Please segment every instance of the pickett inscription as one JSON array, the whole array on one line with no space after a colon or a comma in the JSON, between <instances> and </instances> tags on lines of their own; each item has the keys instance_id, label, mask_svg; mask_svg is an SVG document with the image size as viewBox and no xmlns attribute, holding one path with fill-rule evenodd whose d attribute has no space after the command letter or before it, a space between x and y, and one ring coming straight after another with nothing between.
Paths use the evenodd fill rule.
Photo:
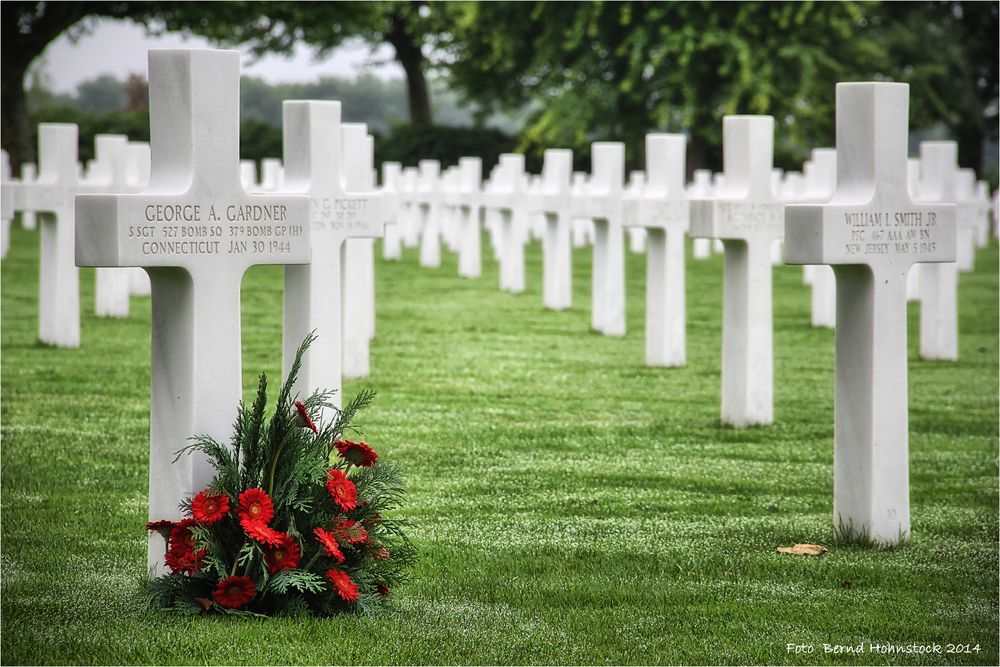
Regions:
<instances>
[{"instance_id":1,"label":"pickett inscription","mask_svg":"<svg viewBox=\"0 0 1000 667\"><path fill-rule=\"evenodd\" d=\"M310 198L310 220L314 231L321 231L330 230L334 231L371 230L375 221L370 219L367 199L361 198L346 198L325 197L321 198Z\"/></svg>"}]
</instances>

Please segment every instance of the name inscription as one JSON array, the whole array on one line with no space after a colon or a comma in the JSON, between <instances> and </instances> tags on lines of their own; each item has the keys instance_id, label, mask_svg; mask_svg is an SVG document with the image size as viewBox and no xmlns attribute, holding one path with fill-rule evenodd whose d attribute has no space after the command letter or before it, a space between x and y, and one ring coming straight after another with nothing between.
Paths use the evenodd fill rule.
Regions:
<instances>
[{"instance_id":1,"label":"name inscription","mask_svg":"<svg viewBox=\"0 0 1000 667\"><path fill-rule=\"evenodd\" d=\"M849 239L844 248L845 252L848 256L873 256L923 254L934 253L938 247L933 233L937 225L937 214L932 211L860 211L858 212L843 212L844 222L849 232Z\"/></svg>"},{"instance_id":2,"label":"name inscription","mask_svg":"<svg viewBox=\"0 0 1000 667\"><path fill-rule=\"evenodd\" d=\"M346 197L342 198L330 197L316 198L310 197L310 220L313 230L318 232L329 231L337 231L348 232L355 231L370 233L376 231L374 227L375 221L371 219L368 199Z\"/></svg>"},{"instance_id":3,"label":"name inscription","mask_svg":"<svg viewBox=\"0 0 1000 667\"><path fill-rule=\"evenodd\" d=\"M724 234L745 233L763 231L780 233L783 229L784 220L783 213L783 204L777 203L727 202L717 202L716 212L720 229Z\"/></svg>"}]
</instances>

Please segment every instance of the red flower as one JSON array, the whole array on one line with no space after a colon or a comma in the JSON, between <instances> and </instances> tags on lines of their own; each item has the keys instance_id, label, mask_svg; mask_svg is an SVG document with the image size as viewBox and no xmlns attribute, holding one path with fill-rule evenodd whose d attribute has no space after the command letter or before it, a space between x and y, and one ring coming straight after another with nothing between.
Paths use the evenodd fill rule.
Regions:
<instances>
[{"instance_id":1,"label":"red flower","mask_svg":"<svg viewBox=\"0 0 1000 667\"><path fill-rule=\"evenodd\" d=\"M338 564L343 564L345 557L341 551L334 535L331 533L321 528L315 528L313 532L329 557L334 558Z\"/></svg>"},{"instance_id":2,"label":"red flower","mask_svg":"<svg viewBox=\"0 0 1000 667\"><path fill-rule=\"evenodd\" d=\"M169 535L169 545L171 549L185 550L192 550L194 547L194 539L190 529L193 526L199 525L197 521L191 518L185 518L178 522L174 523Z\"/></svg>"},{"instance_id":3,"label":"red flower","mask_svg":"<svg viewBox=\"0 0 1000 667\"><path fill-rule=\"evenodd\" d=\"M368 540L368 536L367 532L361 524L354 520L345 518L334 521L333 528L337 537L350 544L363 544Z\"/></svg>"},{"instance_id":4,"label":"red flower","mask_svg":"<svg viewBox=\"0 0 1000 667\"><path fill-rule=\"evenodd\" d=\"M386 561L390 559L391 555L385 548L380 548L372 553L372 558L376 560L382 561Z\"/></svg>"},{"instance_id":5,"label":"red flower","mask_svg":"<svg viewBox=\"0 0 1000 667\"><path fill-rule=\"evenodd\" d=\"M288 535L283 535L281 542L278 546L265 549L265 560L269 573L273 575L282 570L295 567L299 564L301 553L301 549L298 541Z\"/></svg>"},{"instance_id":6,"label":"red flower","mask_svg":"<svg viewBox=\"0 0 1000 667\"><path fill-rule=\"evenodd\" d=\"M249 577L243 576L232 576L220 582L213 593L214 600L221 606L231 608L240 608L246 605L254 596L256 592L256 588L253 582Z\"/></svg>"},{"instance_id":7,"label":"red flower","mask_svg":"<svg viewBox=\"0 0 1000 667\"><path fill-rule=\"evenodd\" d=\"M391 591L390 587L384 582L380 582L377 586L377 591L380 596L384 597L388 597Z\"/></svg>"},{"instance_id":8,"label":"red flower","mask_svg":"<svg viewBox=\"0 0 1000 667\"><path fill-rule=\"evenodd\" d=\"M334 445L342 457L351 463L360 467L369 467L375 465L378 457L376 452L363 442L356 443L346 440L334 442Z\"/></svg>"},{"instance_id":9,"label":"red flower","mask_svg":"<svg viewBox=\"0 0 1000 667\"><path fill-rule=\"evenodd\" d=\"M301 426L310 428L314 433L318 433L318 429L308 415L305 405L300 401L297 400L293 403L297 412L298 421Z\"/></svg>"},{"instance_id":10,"label":"red flower","mask_svg":"<svg viewBox=\"0 0 1000 667\"><path fill-rule=\"evenodd\" d=\"M196 520L206 525L210 525L215 523L222 519L229 512L230 504L228 496L224 494L206 489L197 494L192 502L192 514Z\"/></svg>"},{"instance_id":11,"label":"red flower","mask_svg":"<svg viewBox=\"0 0 1000 667\"><path fill-rule=\"evenodd\" d=\"M354 483L350 480L346 478L346 474L342 471L337 469L333 469L328 472L328 479L325 485L335 503L344 511L353 511L356 507L357 492Z\"/></svg>"},{"instance_id":12,"label":"red flower","mask_svg":"<svg viewBox=\"0 0 1000 667\"><path fill-rule=\"evenodd\" d=\"M165 555L164 561L174 574L194 574L200 571L204 564L202 560L206 552L204 549L195 552L190 548L184 548L180 547L168 549Z\"/></svg>"},{"instance_id":13,"label":"red flower","mask_svg":"<svg viewBox=\"0 0 1000 667\"><path fill-rule=\"evenodd\" d=\"M263 490L252 488L243 492L239 497L239 509L240 521L246 529L246 523L261 523L266 524L273 518L274 512L273 502Z\"/></svg>"},{"instance_id":14,"label":"red flower","mask_svg":"<svg viewBox=\"0 0 1000 667\"><path fill-rule=\"evenodd\" d=\"M271 528L262 522L251 522L249 521L241 524L248 536L266 546L277 547L282 544L287 535Z\"/></svg>"},{"instance_id":15,"label":"red flower","mask_svg":"<svg viewBox=\"0 0 1000 667\"><path fill-rule=\"evenodd\" d=\"M345 602L352 603L356 602L359 597L357 585L351 580L348 574L335 568L329 568L325 574L338 594Z\"/></svg>"}]
</instances>

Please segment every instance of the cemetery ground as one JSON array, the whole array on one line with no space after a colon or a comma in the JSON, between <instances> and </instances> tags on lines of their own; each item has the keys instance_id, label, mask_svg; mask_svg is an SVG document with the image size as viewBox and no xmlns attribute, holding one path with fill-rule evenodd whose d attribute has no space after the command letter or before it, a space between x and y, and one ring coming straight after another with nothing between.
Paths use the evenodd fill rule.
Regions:
<instances>
[{"instance_id":1,"label":"cemetery ground","mask_svg":"<svg viewBox=\"0 0 1000 667\"><path fill-rule=\"evenodd\" d=\"M775 425L738 431L719 424L722 255L687 262L688 366L677 370L643 367L644 257L628 254L628 334L620 339L589 333L590 250L574 252L574 307L561 313L542 310L540 247L527 248L527 292L515 296L497 289L497 265L486 258L481 280L458 279L455 256L446 252L440 270L418 268L416 250L406 250L402 263L377 260L377 327L370 378L345 382L348 397L368 385L379 395L360 421L366 442L405 468L409 496L402 515L421 554L409 582L394 591L391 610L376 617L253 620L182 616L143 609L135 596L144 577L149 395L149 298L133 298L130 319L101 321L93 316L93 270L82 270L83 347L75 351L37 345L38 239L15 224L11 250L2 267L2 658L4 663L307 663L590 663L997 664L998 564L998 255L996 242L977 253L975 273L960 275L960 362L935 363L916 360L917 306L909 307L912 541L890 551L835 542L831 525L834 333L809 327L809 294L798 267L775 267ZM281 268L260 266L247 273L243 291L244 389L249 397L259 371L267 371L273 395L280 380ZM869 644L978 645L979 653L872 654ZM830 551L816 558L777 554L775 548L802 542L824 544ZM823 644L865 648L865 655L826 653Z\"/></svg>"}]
</instances>

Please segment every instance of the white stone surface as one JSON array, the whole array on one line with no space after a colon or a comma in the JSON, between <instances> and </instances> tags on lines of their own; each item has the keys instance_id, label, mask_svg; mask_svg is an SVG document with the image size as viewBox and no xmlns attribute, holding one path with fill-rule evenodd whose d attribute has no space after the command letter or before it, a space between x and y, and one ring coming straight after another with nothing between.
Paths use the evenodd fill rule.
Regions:
<instances>
[{"instance_id":1,"label":"white stone surface","mask_svg":"<svg viewBox=\"0 0 1000 667\"><path fill-rule=\"evenodd\" d=\"M37 168L35 164L31 163L23 163L21 166L21 182L27 184L33 183L37 177ZM37 222L36 213L32 211L22 211L21 216L21 224L23 229L33 231L37 229Z\"/></svg>"},{"instance_id":2,"label":"white stone surface","mask_svg":"<svg viewBox=\"0 0 1000 667\"><path fill-rule=\"evenodd\" d=\"M299 343L311 331L316 331L318 337L304 357L295 390L302 396L318 389L334 391L333 404L342 406L342 384L345 350L344 342L346 249L347 238L379 236L383 224L378 194L347 188L348 173L357 179L366 162L364 155L347 150L341 119L341 104L334 101L284 101L283 108L284 158L286 169L284 190L289 193L308 195L312 253L312 261L306 265L285 267L283 370L287 373Z\"/></svg>"},{"instance_id":3,"label":"white stone surface","mask_svg":"<svg viewBox=\"0 0 1000 667\"><path fill-rule=\"evenodd\" d=\"M284 178L284 168L281 160L276 158L263 158L261 161L261 180L257 189L261 192L274 192L282 189Z\"/></svg>"},{"instance_id":4,"label":"white stone surface","mask_svg":"<svg viewBox=\"0 0 1000 667\"><path fill-rule=\"evenodd\" d=\"M834 528L838 535L889 544L907 540L910 530L908 455L906 304L906 275L911 263L953 261L955 249L954 206L914 203L907 191L908 85L895 83L840 83L836 88L837 158L838 190L826 205L791 205L785 210L786 246L788 263L832 264L837 274L836 380L834 443Z\"/></svg>"},{"instance_id":5,"label":"white stone surface","mask_svg":"<svg viewBox=\"0 0 1000 667\"><path fill-rule=\"evenodd\" d=\"M974 200L975 174L972 169L961 169L957 169L954 179L954 189L952 202L957 204L956 214L957 236L957 261L959 272L970 272L974 270L977 228L978 224L976 205Z\"/></svg>"},{"instance_id":6,"label":"white stone surface","mask_svg":"<svg viewBox=\"0 0 1000 667\"><path fill-rule=\"evenodd\" d=\"M441 194L439 178L440 174L440 163L436 160L420 160L419 165L419 175L415 197L420 243L420 266L430 268L441 267L441 241L440 222Z\"/></svg>"},{"instance_id":7,"label":"white stone surface","mask_svg":"<svg viewBox=\"0 0 1000 667\"><path fill-rule=\"evenodd\" d=\"M20 189L22 209L39 213L40 233L39 328L39 339L43 344L73 348L80 347L79 271L74 262L75 209L74 198L78 193L93 192L101 188L86 184L80 180L77 162L77 145L78 131L76 125L43 123L38 126L39 148L39 177L31 186L22 185Z\"/></svg>"},{"instance_id":8,"label":"white stone surface","mask_svg":"<svg viewBox=\"0 0 1000 667\"><path fill-rule=\"evenodd\" d=\"M530 211L544 215L544 232L542 240L543 304L546 309L562 310L572 306L572 222L571 187L573 155L570 149L547 149L544 153L540 190L529 202Z\"/></svg>"},{"instance_id":9,"label":"white stone surface","mask_svg":"<svg viewBox=\"0 0 1000 667\"><path fill-rule=\"evenodd\" d=\"M129 142L126 148L126 186L128 192L141 192L148 187L151 170L151 154L149 144L144 142ZM151 285L148 275L144 269L139 267L123 269L129 273L129 291L132 296L151 296Z\"/></svg>"},{"instance_id":10,"label":"white stone surface","mask_svg":"<svg viewBox=\"0 0 1000 667\"><path fill-rule=\"evenodd\" d=\"M129 191L127 169L127 137L123 135L97 134L94 139L95 145L95 157L89 182L107 193L124 193ZM95 314L99 317L124 318L129 315L130 279L131 268L119 268L97 267L95 271Z\"/></svg>"},{"instance_id":11,"label":"white stone surface","mask_svg":"<svg viewBox=\"0 0 1000 667\"><path fill-rule=\"evenodd\" d=\"M974 209L975 229L975 239L976 247L985 247L988 245L989 233L991 222L991 203L989 195L989 184L984 180L976 181L972 204Z\"/></svg>"},{"instance_id":12,"label":"white stone surface","mask_svg":"<svg viewBox=\"0 0 1000 667\"><path fill-rule=\"evenodd\" d=\"M420 206L416 200L416 196L419 182L419 171L417 167L404 167L402 174L402 181L400 191L400 207L399 214L404 248L417 248L420 238Z\"/></svg>"},{"instance_id":13,"label":"white stone surface","mask_svg":"<svg viewBox=\"0 0 1000 667\"><path fill-rule=\"evenodd\" d=\"M632 226L627 226L625 231L628 239L628 244L629 252L636 254L640 254L646 252L646 232L644 228ZM629 173L629 180L623 194L627 198L640 196L645 186L646 178L645 172L638 170L634 170Z\"/></svg>"},{"instance_id":14,"label":"white stone surface","mask_svg":"<svg viewBox=\"0 0 1000 667\"><path fill-rule=\"evenodd\" d=\"M483 196L484 207L487 213L494 216L498 238L499 280L501 290L516 293L524 292L525 286L524 244L526 236L527 201L526 182L524 178L524 155L511 153L501 155L497 167Z\"/></svg>"},{"instance_id":15,"label":"white stone surface","mask_svg":"<svg viewBox=\"0 0 1000 667\"><path fill-rule=\"evenodd\" d=\"M246 190L251 191L257 189L257 166L255 160L240 160L239 166L240 168L240 178L241 184Z\"/></svg>"},{"instance_id":16,"label":"white stone surface","mask_svg":"<svg viewBox=\"0 0 1000 667\"><path fill-rule=\"evenodd\" d=\"M932 360L953 361L958 359L958 312L957 293L959 264L955 262L940 262L920 265L919 273L920 317L919 351L921 358ZM918 200L922 203L944 203L959 204L955 207L956 225L956 257L961 257L963 251L974 251L971 225L966 225L967 237L960 234L964 226L958 221L963 214L968 215L969 210L958 203L961 195L958 190L958 144L952 141L929 141L920 143L920 187Z\"/></svg>"},{"instance_id":17,"label":"white stone surface","mask_svg":"<svg viewBox=\"0 0 1000 667\"><path fill-rule=\"evenodd\" d=\"M582 202L587 216L593 220L594 235L593 242L591 328L607 336L623 336L626 332L625 307L625 258L623 216L624 164L624 144L617 142L596 142L592 144L592 170L585 197Z\"/></svg>"},{"instance_id":18,"label":"white stone surface","mask_svg":"<svg viewBox=\"0 0 1000 667\"><path fill-rule=\"evenodd\" d=\"M725 116L723 123L724 177L716 188L712 199L692 201L691 236L724 240L724 285L721 418L723 423L738 427L773 423L772 271L771 266L772 247L783 235L783 204L774 196L771 186L774 122L771 116Z\"/></svg>"},{"instance_id":19,"label":"white stone surface","mask_svg":"<svg viewBox=\"0 0 1000 667\"><path fill-rule=\"evenodd\" d=\"M482 160L477 157L463 157L459 159L458 172L458 222L458 276L472 279L481 277L482 263L481 219L482 215L481 198L482 176Z\"/></svg>"},{"instance_id":20,"label":"white stone surface","mask_svg":"<svg viewBox=\"0 0 1000 667\"><path fill-rule=\"evenodd\" d=\"M382 169L382 184L380 189L383 207L384 219L383 260L393 261L401 259L402 255L401 202L402 166L399 162L383 162Z\"/></svg>"},{"instance_id":21,"label":"white stone surface","mask_svg":"<svg viewBox=\"0 0 1000 667\"><path fill-rule=\"evenodd\" d=\"M921 195L920 190L920 162L919 158L907 158L907 190L909 195L913 201L918 201ZM915 263L910 267L907 277L906 297L908 301L919 301L920 297L920 279L919 275L922 264Z\"/></svg>"},{"instance_id":22,"label":"white stone surface","mask_svg":"<svg viewBox=\"0 0 1000 667\"><path fill-rule=\"evenodd\" d=\"M252 195L242 189L239 171L239 53L235 51L193 50L150 50L149 55L149 93L151 148L154 160L149 188L140 194L78 196L76 202L77 219L76 258L81 266L144 266L149 272L153 286L152 303L149 516L151 520L181 518L178 502L204 489L214 471L202 454L175 457L195 433L228 443L242 392L240 313L240 287L243 274L251 265L306 263L310 260L309 198L302 195ZM149 537L150 574L162 573L163 542L157 534ZM75 174L75 152L62 151L62 176ZM50 173L46 166L44 145L41 181ZM64 137L75 140L75 127Z\"/></svg>"},{"instance_id":23,"label":"white stone surface","mask_svg":"<svg viewBox=\"0 0 1000 667\"><path fill-rule=\"evenodd\" d=\"M686 151L686 136L681 134L648 134L645 139L646 181L641 189L626 196L625 225L643 227L647 232L645 365L669 367L683 366L686 362L685 269L685 238L689 225L689 204L684 182Z\"/></svg>"},{"instance_id":24,"label":"white stone surface","mask_svg":"<svg viewBox=\"0 0 1000 667\"><path fill-rule=\"evenodd\" d=\"M693 179L687 188L687 192L690 199L709 199L712 195L712 174L711 170L703 169L698 169L693 171ZM710 239L700 238L694 238L692 241L692 252L694 258L702 260L710 258L712 253L712 243Z\"/></svg>"},{"instance_id":25,"label":"white stone surface","mask_svg":"<svg viewBox=\"0 0 1000 667\"><path fill-rule=\"evenodd\" d=\"M579 216L586 216L581 207L574 206L571 213L572 217L572 242L574 248L584 248L593 241L593 223L591 219ZM587 189L588 177L587 173L573 172L571 182L571 200L578 200L584 197Z\"/></svg>"},{"instance_id":26,"label":"white stone surface","mask_svg":"<svg viewBox=\"0 0 1000 667\"><path fill-rule=\"evenodd\" d=\"M798 199L803 203L827 203L836 191L836 150L829 148L818 148L811 151L811 160L804 168L804 179L803 188ZM836 279L832 268L826 265L808 265L803 269L812 268L811 293L811 323L813 327L834 328L836 319Z\"/></svg>"},{"instance_id":27,"label":"white stone surface","mask_svg":"<svg viewBox=\"0 0 1000 667\"><path fill-rule=\"evenodd\" d=\"M15 201L18 197L18 185L13 181L9 156L6 151L0 151L0 168L2 172L0 176L0 259L5 259L8 253L10 245L10 234L11 224L17 207Z\"/></svg>"},{"instance_id":28,"label":"white stone surface","mask_svg":"<svg viewBox=\"0 0 1000 667\"><path fill-rule=\"evenodd\" d=\"M369 237L347 238L344 244L345 250L343 289L343 375L347 378L361 378L370 376L370 343L375 334L374 238ZM358 123L344 123L342 127L343 164L352 167L343 172L344 187L349 192L365 192L374 199L380 198L370 173L374 158L374 146L372 138L367 134L367 125ZM383 218L379 210L377 216L379 223Z\"/></svg>"}]
</instances>

